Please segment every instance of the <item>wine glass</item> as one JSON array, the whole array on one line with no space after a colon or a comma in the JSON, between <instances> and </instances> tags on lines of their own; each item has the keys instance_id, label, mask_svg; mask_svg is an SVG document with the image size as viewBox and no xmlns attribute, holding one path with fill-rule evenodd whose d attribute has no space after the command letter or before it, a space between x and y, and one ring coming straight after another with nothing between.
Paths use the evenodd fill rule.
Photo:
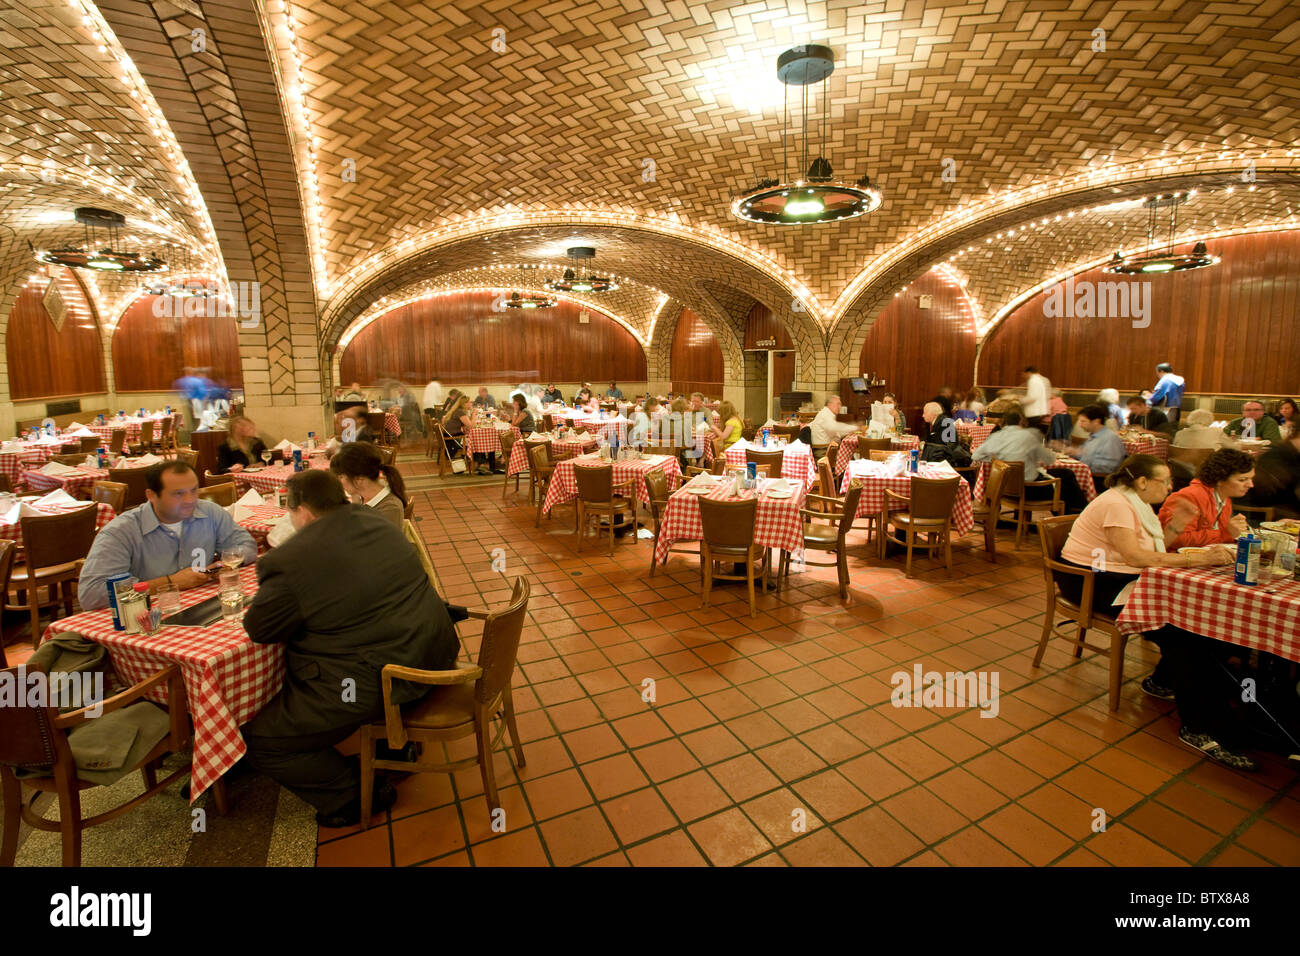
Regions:
<instances>
[{"instance_id":1,"label":"wine glass","mask_svg":"<svg viewBox=\"0 0 1300 956\"><path fill-rule=\"evenodd\" d=\"M227 548L222 550L220 555L221 564L232 571L238 569L242 564L244 560L244 554L242 549L238 548Z\"/></svg>"},{"instance_id":2,"label":"wine glass","mask_svg":"<svg viewBox=\"0 0 1300 956\"><path fill-rule=\"evenodd\" d=\"M272 452L264 447L260 454L261 459L265 466L269 466L272 456Z\"/></svg>"}]
</instances>

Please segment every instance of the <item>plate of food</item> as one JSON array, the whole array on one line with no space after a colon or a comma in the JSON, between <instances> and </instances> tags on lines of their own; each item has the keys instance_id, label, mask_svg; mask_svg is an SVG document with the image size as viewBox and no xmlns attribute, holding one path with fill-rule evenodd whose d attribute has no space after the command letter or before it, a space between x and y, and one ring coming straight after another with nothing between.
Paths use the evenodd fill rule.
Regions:
<instances>
[{"instance_id":1,"label":"plate of food","mask_svg":"<svg viewBox=\"0 0 1300 956\"><path fill-rule=\"evenodd\" d=\"M1293 519L1289 518L1275 521L1267 521L1261 522L1260 526L1262 529L1279 532L1294 536L1300 536L1300 519Z\"/></svg>"},{"instance_id":2,"label":"plate of food","mask_svg":"<svg viewBox=\"0 0 1300 956\"><path fill-rule=\"evenodd\" d=\"M1178 549L1178 554L1199 554L1208 553L1216 549L1223 549L1232 552L1235 546L1224 543L1217 543L1212 545L1202 546L1194 546L1182 547Z\"/></svg>"}]
</instances>

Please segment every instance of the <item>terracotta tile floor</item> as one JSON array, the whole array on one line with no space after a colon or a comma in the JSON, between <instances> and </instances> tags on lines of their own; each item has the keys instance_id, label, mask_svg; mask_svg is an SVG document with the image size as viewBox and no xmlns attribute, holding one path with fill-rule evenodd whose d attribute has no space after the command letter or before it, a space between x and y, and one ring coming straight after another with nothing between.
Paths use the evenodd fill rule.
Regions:
<instances>
[{"instance_id":1,"label":"terracotta tile floor","mask_svg":"<svg viewBox=\"0 0 1300 956\"><path fill-rule=\"evenodd\" d=\"M1137 687L1158 653L1140 641L1130 647L1121 712L1107 713L1105 662L1051 647L1040 670L1031 666L1041 623L1042 568L1028 544L1017 555L1003 534L997 566L986 562L970 537L954 548L954 576L921 559L916 580L904 578L900 561L878 562L859 547L851 556L852 588L848 604L839 601L832 569L792 574L788 589L760 597L758 618L750 619L742 586L716 589L712 609L701 610L695 561L680 556L649 580L650 542L620 540L613 555L591 543L578 554L569 506L535 530L525 493L503 502L499 486L417 493L417 517L451 602L479 606L503 603L513 574L527 574L533 589L514 685L527 766L499 751L494 760L505 813L506 833L492 831L477 771L399 780L400 802L368 830L321 831L319 865L1023 865L1300 865L1300 785L1281 759L1265 754L1262 773L1245 776L1208 764L1177 742L1174 708L1144 696ZM999 715L983 719L977 710L897 708L890 704L891 675L919 663L924 670L976 670L999 674ZM490 570L495 548L506 552L506 578ZM414 455L403 471L423 475L429 468ZM642 700L645 681L653 680L654 701Z\"/></svg>"}]
</instances>

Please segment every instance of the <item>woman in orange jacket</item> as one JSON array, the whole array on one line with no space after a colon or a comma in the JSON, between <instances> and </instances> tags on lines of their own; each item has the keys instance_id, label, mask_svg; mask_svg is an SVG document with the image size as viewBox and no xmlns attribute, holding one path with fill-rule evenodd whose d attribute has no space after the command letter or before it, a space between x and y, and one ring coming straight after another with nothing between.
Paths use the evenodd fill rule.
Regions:
<instances>
[{"instance_id":1,"label":"woman in orange jacket","mask_svg":"<svg viewBox=\"0 0 1300 956\"><path fill-rule=\"evenodd\" d=\"M1241 497L1253 486L1254 460L1250 455L1233 449L1221 449L1208 456L1200 466L1193 481L1185 488L1167 497L1159 512L1161 526L1168 526L1178 513L1186 514L1191 520L1170 545L1170 549L1232 542L1247 530L1247 523L1242 515L1233 516L1231 499Z\"/></svg>"}]
</instances>

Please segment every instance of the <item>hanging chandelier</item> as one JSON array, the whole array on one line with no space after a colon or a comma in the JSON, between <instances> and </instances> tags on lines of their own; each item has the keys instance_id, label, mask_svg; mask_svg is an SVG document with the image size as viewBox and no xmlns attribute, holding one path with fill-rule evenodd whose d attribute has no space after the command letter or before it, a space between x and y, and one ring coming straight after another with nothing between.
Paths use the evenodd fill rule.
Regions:
<instances>
[{"instance_id":1,"label":"hanging chandelier","mask_svg":"<svg viewBox=\"0 0 1300 956\"><path fill-rule=\"evenodd\" d=\"M1189 254L1174 254L1177 214L1179 206L1188 201L1191 194L1186 192L1155 196L1142 203L1149 210L1148 217L1147 244L1145 252L1127 257L1116 251L1104 270L1109 273L1130 274L1153 274L1192 270L1217 264L1221 258L1209 254L1205 242L1197 242ZM1160 210L1169 209L1169 222L1167 238L1163 249L1156 249L1156 233Z\"/></svg>"},{"instance_id":2,"label":"hanging chandelier","mask_svg":"<svg viewBox=\"0 0 1300 956\"><path fill-rule=\"evenodd\" d=\"M74 220L84 226L86 245L81 248L69 246L35 253L40 262L105 272L156 272L166 268L166 263L157 257L140 252L128 251L118 248L118 233L125 224L125 219L121 214L91 207L82 207L74 210ZM96 229L106 230L108 245L96 250Z\"/></svg>"},{"instance_id":3,"label":"hanging chandelier","mask_svg":"<svg viewBox=\"0 0 1300 956\"><path fill-rule=\"evenodd\" d=\"M518 309L547 309L555 307L558 301L555 297L543 294L515 291L502 302L503 308ZM526 288L528 283L525 277L525 267L520 265L520 286Z\"/></svg>"},{"instance_id":4,"label":"hanging chandelier","mask_svg":"<svg viewBox=\"0 0 1300 956\"><path fill-rule=\"evenodd\" d=\"M867 175L853 183L836 180L831 164L821 152L826 148L829 119L829 94L823 95L823 111L815 158L810 162L809 113L809 87L827 79L834 70L833 51L828 46L807 45L792 48L781 54L777 62L777 76L786 87L782 136L782 179L763 179L751 190L733 199L730 212L737 217L751 222L784 225L832 222L863 215L878 208L882 200L882 193L871 185ZM802 87L801 143L796 144L796 171L792 178L789 166L790 140L794 135L789 119L789 89L792 85Z\"/></svg>"},{"instance_id":5,"label":"hanging chandelier","mask_svg":"<svg viewBox=\"0 0 1300 956\"><path fill-rule=\"evenodd\" d=\"M581 273L579 268L569 267L565 271L561 279L547 281L546 287L551 290L565 292L597 293L617 290L619 284L612 278ZM591 247L572 247L566 250L566 258L573 260L576 267L580 262L593 260L595 256L595 249Z\"/></svg>"}]
</instances>

